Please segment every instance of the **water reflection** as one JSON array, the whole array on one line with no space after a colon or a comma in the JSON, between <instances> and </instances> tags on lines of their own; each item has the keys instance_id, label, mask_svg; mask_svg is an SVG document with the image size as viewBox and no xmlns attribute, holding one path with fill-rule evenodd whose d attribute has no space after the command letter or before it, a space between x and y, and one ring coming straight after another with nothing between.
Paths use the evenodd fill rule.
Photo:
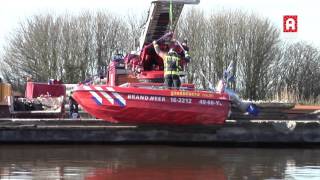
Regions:
<instances>
[{"instance_id":1,"label":"water reflection","mask_svg":"<svg viewBox=\"0 0 320 180\"><path fill-rule=\"evenodd\" d=\"M202 180L211 179L219 180L230 179L299 179L303 178L307 179L315 178L319 179L320 175L320 160L315 157L320 157L320 150L314 149L257 149L231 148L195 147L153 146L117 146L95 145L2 145L0 148L0 179L86 179L90 180L111 179L127 179L134 180L149 179L156 180L171 179L175 180L196 179Z\"/></svg>"},{"instance_id":2,"label":"water reflection","mask_svg":"<svg viewBox=\"0 0 320 180\"><path fill-rule=\"evenodd\" d=\"M314 180L319 180L320 178L320 167L318 166L306 166L300 167L290 166L286 168L285 173L285 179L297 179Z\"/></svg>"}]
</instances>

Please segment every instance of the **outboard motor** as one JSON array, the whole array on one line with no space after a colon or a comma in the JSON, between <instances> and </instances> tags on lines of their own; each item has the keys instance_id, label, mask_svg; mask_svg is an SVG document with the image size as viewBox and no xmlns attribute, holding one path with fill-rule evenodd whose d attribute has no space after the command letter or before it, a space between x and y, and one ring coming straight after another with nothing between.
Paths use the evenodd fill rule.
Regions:
<instances>
[{"instance_id":1,"label":"outboard motor","mask_svg":"<svg viewBox=\"0 0 320 180\"><path fill-rule=\"evenodd\" d=\"M217 86L216 89L219 92L224 92L228 94L232 103L233 104L243 112L247 112L251 115L256 116L259 114L259 110L257 106L251 102L246 102L241 99L233 90L227 87L227 82L232 81L234 81L234 76L231 71L232 71L234 64L233 66L233 61L232 61L225 72L224 73L224 79L219 81Z\"/></svg>"},{"instance_id":2,"label":"outboard motor","mask_svg":"<svg viewBox=\"0 0 320 180\"><path fill-rule=\"evenodd\" d=\"M227 93L230 97L231 102L238 108L243 112L247 112L252 115L257 116L259 114L259 110L256 105L251 102L246 102L242 100L241 99L232 89L226 88L225 89L225 93Z\"/></svg>"}]
</instances>

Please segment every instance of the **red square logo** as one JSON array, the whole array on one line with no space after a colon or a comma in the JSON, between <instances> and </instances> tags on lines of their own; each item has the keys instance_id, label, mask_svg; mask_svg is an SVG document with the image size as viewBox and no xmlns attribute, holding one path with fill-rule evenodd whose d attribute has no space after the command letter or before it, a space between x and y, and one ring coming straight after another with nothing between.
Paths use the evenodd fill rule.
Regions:
<instances>
[{"instance_id":1,"label":"red square logo","mask_svg":"<svg viewBox=\"0 0 320 180\"><path fill-rule=\"evenodd\" d=\"M283 16L283 32L298 32L298 16L296 15L287 15Z\"/></svg>"}]
</instances>

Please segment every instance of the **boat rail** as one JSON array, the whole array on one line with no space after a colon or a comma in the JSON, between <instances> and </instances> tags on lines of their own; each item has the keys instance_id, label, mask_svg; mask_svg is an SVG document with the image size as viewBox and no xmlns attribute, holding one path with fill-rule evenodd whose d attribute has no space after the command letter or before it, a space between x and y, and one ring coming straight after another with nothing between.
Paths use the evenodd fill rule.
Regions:
<instances>
[{"instance_id":1,"label":"boat rail","mask_svg":"<svg viewBox=\"0 0 320 180\"><path fill-rule=\"evenodd\" d=\"M151 83L145 82L147 83L125 83L119 86L120 87L131 87L147 89L160 89L158 90L169 89L162 83ZM178 89L181 90L194 91L195 89L193 84L182 84L180 88Z\"/></svg>"}]
</instances>

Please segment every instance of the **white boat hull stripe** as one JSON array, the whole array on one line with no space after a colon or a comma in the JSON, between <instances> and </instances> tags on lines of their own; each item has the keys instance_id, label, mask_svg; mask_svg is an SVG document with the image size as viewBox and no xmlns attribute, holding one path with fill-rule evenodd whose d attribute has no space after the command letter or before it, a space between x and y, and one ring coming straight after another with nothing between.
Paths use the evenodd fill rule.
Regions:
<instances>
[{"instance_id":1,"label":"white boat hull stripe","mask_svg":"<svg viewBox=\"0 0 320 180\"><path fill-rule=\"evenodd\" d=\"M88 86L83 86L84 89L89 91L91 95L95 98L96 102L100 104L101 106L102 102L102 99L96 92L92 91L92 89Z\"/></svg>"},{"instance_id":2,"label":"white boat hull stripe","mask_svg":"<svg viewBox=\"0 0 320 180\"><path fill-rule=\"evenodd\" d=\"M126 101L119 93L115 92L115 90L111 87L106 87L106 89L112 93L114 97L115 96L121 104L119 105L125 106L126 105Z\"/></svg>"},{"instance_id":3,"label":"white boat hull stripe","mask_svg":"<svg viewBox=\"0 0 320 180\"><path fill-rule=\"evenodd\" d=\"M104 97L105 98L113 105L114 105L114 99L108 94L100 87L96 87L96 89L100 91L100 92Z\"/></svg>"}]
</instances>

